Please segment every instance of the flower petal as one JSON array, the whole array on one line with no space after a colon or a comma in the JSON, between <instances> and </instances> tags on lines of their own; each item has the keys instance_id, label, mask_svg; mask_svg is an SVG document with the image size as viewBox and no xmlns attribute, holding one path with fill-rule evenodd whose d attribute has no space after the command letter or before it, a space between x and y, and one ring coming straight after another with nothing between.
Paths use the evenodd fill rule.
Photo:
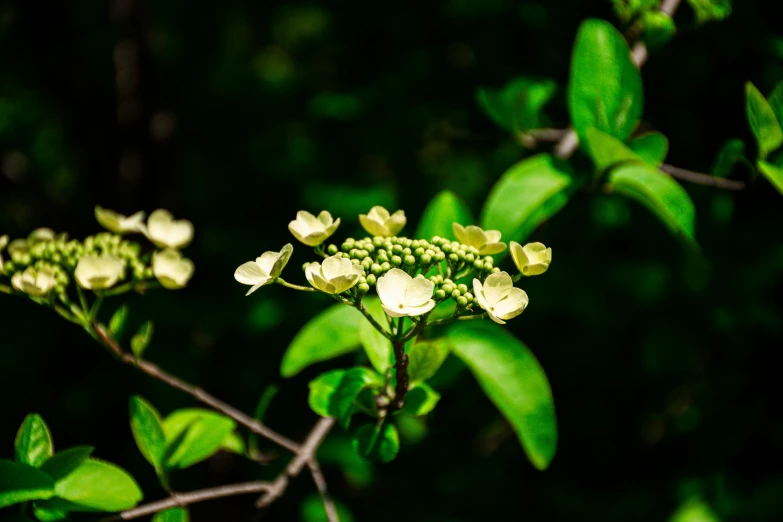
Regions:
<instances>
[{"instance_id":1,"label":"flower petal","mask_svg":"<svg viewBox=\"0 0 783 522\"><path fill-rule=\"evenodd\" d=\"M455 221L452 225L452 229L457 239L460 243L467 244L468 237L465 228L460 224Z\"/></svg>"},{"instance_id":2,"label":"flower petal","mask_svg":"<svg viewBox=\"0 0 783 522\"><path fill-rule=\"evenodd\" d=\"M403 210L398 210L388 218L385 222L385 226L390 236L397 236L404 227L407 221L406 217Z\"/></svg>"},{"instance_id":3,"label":"flower petal","mask_svg":"<svg viewBox=\"0 0 783 522\"><path fill-rule=\"evenodd\" d=\"M405 272L397 268L393 268L384 275L377 279L376 290L382 302L388 306L394 308L404 303L406 290L409 282L412 278Z\"/></svg>"},{"instance_id":4,"label":"flower petal","mask_svg":"<svg viewBox=\"0 0 783 522\"><path fill-rule=\"evenodd\" d=\"M420 305L416 306L406 306L402 309L399 310L403 315L411 317L419 316L427 313L433 309L436 304L434 300L431 299Z\"/></svg>"},{"instance_id":5,"label":"flower petal","mask_svg":"<svg viewBox=\"0 0 783 522\"><path fill-rule=\"evenodd\" d=\"M245 263L236 269L234 276L239 283L249 285L263 284L271 277L256 263L258 262L250 261Z\"/></svg>"},{"instance_id":6,"label":"flower petal","mask_svg":"<svg viewBox=\"0 0 783 522\"><path fill-rule=\"evenodd\" d=\"M359 214L359 219L361 226L370 234L374 236L389 236L388 231L384 225L380 222L374 219L367 215Z\"/></svg>"},{"instance_id":7,"label":"flower petal","mask_svg":"<svg viewBox=\"0 0 783 522\"><path fill-rule=\"evenodd\" d=\"M489 311L490 307L486 300L484 296L483 287L480 281L476 278L474 278L473 283L474 294L478 301L480 307L485 310Z\"/></svg>"},{"instance_id":8,"label":"flower petal","mask_svg":"<svg viewBox=\"0 0 783 522\"><path fill-rule=\"evenodd\" d=\"M434 283L428 279L421 277L411 279L407 284L403 304L407 307L409 306L414 307L422 305L432 298L434 290Z\"/></svg>"},{"instance_id":9,"label":"flower petal","mask_svg":"<svg viewBox=\"0 0 783 522\"><path fill-rule=\"evenodd\" d=\"M508 320L520 315L525 309L530 301L525 291L519 288L512 288L509 292L506 297L499 301L495 306L494 314L503 319Z\"/></svg>"},{"instance_id":10,"label":"flower petal","mask_svg":"<svg viewBox=\"0 0 783 522\"><path fill-rule=\"evenodd\" d=\"M490 275L485 279L483 287L483 293L488 305L492 308L509 293L510 289L513 288L513 281L507 272L499 272Z\"/></svg>"},{"instance_id":11,"label":"flower petal","mask_svg":"<svg viewBox=\"0 0 783 522\"><path fill-rule=\"evenodd\" d=\"M488 243L479 248L479 255L492 255L497 254L503 252L506 248L506 244L503 242L496 242L492 243Z\"/></svg>"}]
</instances>

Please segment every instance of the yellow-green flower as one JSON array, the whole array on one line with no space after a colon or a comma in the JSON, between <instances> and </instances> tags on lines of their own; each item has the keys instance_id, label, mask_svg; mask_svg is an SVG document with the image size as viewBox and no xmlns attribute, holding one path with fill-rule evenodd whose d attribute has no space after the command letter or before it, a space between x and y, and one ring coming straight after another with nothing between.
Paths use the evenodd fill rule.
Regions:
<instances>
[{"instance_id":1,"label":"yellow-green flower","mask_svg":"<svg viewBox=\"0 0 783 522\"><path fill-rule=\"evenodd\" d=\"M506 249L506 244L500 241L501 237L501 232L496 230L489 230L485 231L479 227L472 225L465 227L455 222L453 225L453 230L459 242L477 248L480 255L491 255L499 253Z\"/></svg>"},{"instance_id":2,"label":"yellow-green flower","mask_svg":"<svg viewBox=\"0 0 783 522\"><path fill-rule=\"evenodd\" d=\"M518 243L512 241L510 244L510 251L514 262L521 273L526 276L540 275L546 272L552 260L552 249L546 247L541 242L529 243L523 246Z\"/></svg>"},{"instance_id":3,"label":"yellow-green flower","mask_svg":"<svg viewBox=\"0 0 783 522\"><path fill-rule=\"evenodd\" d=\"M340 218L334 220L328 211L323 211L319 213L317 217L306 211L298 211L295 219L289 223L289 230L295 237L299 241L308 246L318 246L335 232L340 224Z\"/></svg>"},{"instance_id":4,"label":"yellow-green flower","mask_svg":"<svg viewBox=\"0 0 783 522\"><path fill-rule=\"evenodd\" d=\"M528 305L529 299L525 291L513 286L513 282L509 274L505 272L500 272L489 275L482 284L477 278L473 280L474 293L481 308L485 310L493 321L500 324L505 324L505 320L509 320L521 314Z\"/></svg>"},{"instance_id":5,"label":"yellow-green flower","mask_svg":"<svg viewBox=\"0 0 783 522\"><path fill-rule=\"evenodd\" d=\"M434 290L434 283L423 277L414 278L402 270L394 267L377 280L376 288L383 308L388 315L392 317L408 316L413 317L427 313L433 309L436 303L432 298Z\"/></svg>"},{"instance_id":6,"label":"yellow-green flower","mask_svg":"<svg viewBox=\"0 0 783 522\"><path fill-rule=\"evenodd\" d=\"M406 218L403 210L398 210L392 214L382 206L375 206L366 214L360 214L359 219L361 226L370 234L374 236L381 236L385 237L396 236L406 224Z\"/></svg>"},{"instance_id":7,"label":"yellow-green flower","mask_svg":"<svg viewBox=\"0 0 783 522\"><path fill-rule=\"evenodd\" d=\"M171 289L179 289L185 287L193 275L194 271L194 265L192 261L182 256L181 252L173 249L164 249L153 254L152 261L152 267L154 275L164 288Z\"/></svg>"},{"instance_id":8,"label":"yellow-green flower","mask_svg":"<svg viewBox=\"0 0 783 522\"><path fill-rule=\"evenodd\" d=\"M55 238L55 232L48 228L38 228L29 234L27 241L30 246L32 246L40 242L47 241L51 240Z\"/></svg>"},{"instance_id":9,"label":"yellow-green flower","mask_svg":"<svg viewBox=\"0 0 783 522\"><path fill-rule=\"evenodd\" d=\"M56 286L56 279L54 271L46 266L39 269L33 267L29 267L23 272L18 272L13 275L11 281L13 287L17 290L34 297L43 297L50 293L52 289Z\"/></svg>"},{"instance_id":10,"label":"yellow-green flower","mask_svg":"<svg viewBox=\"0 0 783 522\"><path fill-rule=\"evenodd\" d=\"M7 245L9 241L9 236L7 235L2 235L4 236L0 236L0 274L2 273L3 269L3 262L2 251L4 250Z\"/></svg>"},{"instance_id":11,"label":"yellow-green flower","mask_svg":"<svg viewBox=\"0 0 783 522\"><path fill-rule=\"evenodd\" d=\"M236 269L234 276L237 281L244 284L253 286L245 295L249 295L261 287L272 282L277 279L290 258L293 248L290 243L285 245L280 252L275 252L269 251L264 253L254 261L250 261L245 263Z\"/></svg>"},{"instance_id":12,"label":"yellow-green flower","mask_svg":"<svg viewBox=\"0 0 783 522\"><path fill-rule=\"evenodd\" d=\"M147 235L152 242L159 247L179 249L188 246L193 239L194 231L193 224L187 220L175 220L170 212L164 209L158 209L149 216L147 223Z\"/></svg>"},{"instance_id":13,"label":"yellow-green flower","mask_svg":"<svg viewBox=\"0 0 783 522\"><path fill-rule=\"evenodd\" d=\"M137 212L130 216L126 216L109 209L105 209L99 206L95 206L95 216L98 223L109 231L119 234L124 234L141 233L144 229L144 225L143 221L145 217L145 213L141 211Z\"/></svg>"},{"instance_id":14,"label":"yellow-green flower","mask_svg":"<svg viewBox=\"0 0 783 522\"><path fill-rule=\"evenodd\" d=\"M74 272L75 279L81 287L90 290L100 290L109 288L115 285L124 275L124 266L121 259L113 255L88 255L80 257Z\"/></svg>"},{"instance_id":15,"label":"yellow-green flower","mask_svg":"<svg viewBox=\"0 0 783 522\"><path fill-rule=\"evenodd\" d=\"M330 294L338 294L346 291L356 285L364 272L363 268L357 264L352 264L349 259L336 256L332 256L325 259L322 263L312 262L305 267L305 275L311 285L317 289Z\"/></svg>"}]
</instances>

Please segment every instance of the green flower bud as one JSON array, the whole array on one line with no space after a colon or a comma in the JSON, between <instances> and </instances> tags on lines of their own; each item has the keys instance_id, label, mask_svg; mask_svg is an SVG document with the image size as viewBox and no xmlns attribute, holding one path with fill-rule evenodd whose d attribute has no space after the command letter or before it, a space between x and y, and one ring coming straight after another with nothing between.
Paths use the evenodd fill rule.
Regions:
<instances>
[{"instance_id":1,"label":"green flower bud","mask_svg":"<svg viewBox=\"0 0 783 522\"><path fill-rule=\"evenodd\" d=\"M361 261L361 265L364 269L365 271L369 271L372 265L372 261L368 258L365 258L365 259Z\"/></svg>"},{"instance_id":2,"label":"green flower bud","mask_svg":"<svg viewBox=\"0 0 783 522\"><path fill-rule=\"evenodd\" d=\"M494 267L491 269L491 273L498 273L500 272L500 268L498 267Z\"/></svg>"},{"instance_id":3,"label":"green flower bud","mask_svg":"<svg viewBox=\"0 0 783 522\"><path fill-rule=\"evenodd\" d=\"M432 260L432 256L431 256L427 254L424 254L420 256L420 259L423 264L427 265L431 264Z\"/></svg>"},{"instance_id":4,"label":"green flower bud","mask_svg":"<svg viewBox=\"0 0 783 522\"><path fill-rule=\"evenodd\" d=\"M375 286L375 285L377 281L376 275L372 274L370 274L366 276L366 282L371 286Z\"/></svg>"},{"instance_id":5,"label":"green flower bud","mask_svg":"<svg viewBox=\"0 0 783 522\"><path fill-rule=\"evenodd\" d=\"M467 306L468 302L467 298L465 297L461 296L456 299L457 305L458 307L463 308Z\"/></svg>"},{"instance_id":6,"label":"green flower bud","mask_svg":"<svg viewBox=\"0 0 783 522\"><path fill-rule=\"evenodd\" d=\"M414 256L410 255L406 255L404 258L404 263L409 266L413 266L416 262L416 260Z\"/></svg>"},{"instance_id":7,"label":"green flower bud","mask_svg":"<svg viewBox=\"0 0 783 522\"><path fill-rule=\"evenodd\" d=\"M435 291L433 295L434 299L441 300L445 299L446 297L446 293L443 289L439 289Z\"/></svg>"},{"instance_id":8,"label":"green flower bud","mask_svg":"<svg viewBox=\"0 0 783 522\"><path fill-rule=\"evenodd\" d=\"M482 260L478 259L477 259L473 262L473 266L476 270L480 271L484 269L484 264Z\"/></svg>"},{"instance_id":9,"label":"green flower bud","mask_svg":"<svg viewBox=\"0 0 783 522\"><path fill-rule=\"evenodd\" d=\"M441 248L442 252L447 253L445 254L451 253L452 249L451 245L447 243L447 244L442 245Z\"/></svg>"},{"instance_id":10,"label":"green flower bud","mask_svg":"<svg viewBox=\"0 0 783 522\"><path fill-rule=\"evenodd\" d=\"M331 244L327 246L327 253L331 255L335 255L338 251L337 245Z\"/></svg>"},{"instance_id":11,"label":"green flower bud","mask_svg":"<svg viewBox=\"0 0 783 522\"><path fill-rule=\"evenodd\" d=\"M392 267L390 263L388 262L383 262L381 265L382 270L384 273L389 271Z\"/></svg>"},{"instance_id":12,"label":"green flower bud","mask_svg":"<svg viewBox=\"0 0 783 522\"><path fill-rule=\"evenodd\" d=\"M451 262L453 263L457 263L459 260L459 258L457 254L455 253L451 253L448 257Z\"/></svg>"},{"instance_id":13,"label":"green flower bud","mask_svg":"<svg viewBox=\"0 0 783 522\"><path fill-rule=\"evenodd\" d=\"M451 292L451 297L456 300L457 299L460 297L461 297L461 291L460 293L459 289L456 289Z\"/></svg>"},{"instance_id":14,"label":"green flower bud","mask_svg":"<svg viewBox=\"0 0 783 522\"><path fill-rule=\"evenodd\" d=\"M365 294L369 291L370 287L368 283L364 282L366 283L360 283L356 286L360 294Z\"/></svg>"},{"instance_id":15,"label":"green flower bud","mask_svg":"<svg viewBox=\"0 0 783 522\"><path fill-rule=\"evenodd\" d=\"M450 295L455 289L456 287L452 283L448 282L441 286L441 288L445 293Z\"/></svg>"},{"instance_id":16,"label":"green flower bud","mask_svg":"<svg viewBox=\"0 0 783 522\"><path fill-rule=\"evenodd\" d=\"M391 264L396 267L400 266L402 263L402 258L399 256L397 255L393 255L391 259Z\"/></svg>"},{"instance_id":17,"label":"green flower bud","mask_svg":"<svg viewBox=\"0 0 783 522\"><path fill-rule=\"evenodd\" d=\"M459 284L458 286L457 284L457 289L463 294L469 291L467 285L463 284Z\"/></svg>"},{"instance_id":18,"label":"green flower bud","mask_svg":"<svg viewBox=\"0 0 783 522\"><path fill-rule=\"evenodd\" d=\"M377 261L381 263L390 261L390 258L386 250L380 250L377 256Z\"/></svg>"},{"instance_id":19,"label":"green flower bud","mask_svg":"<svg viewBox=\"0 0 783 522\"><path fill-rule=\"evenodd\" d=\"M369 254L367 255L371 254L375 251L375 247L371 242L364 244L363 249Z\"/></svg>"},{"instance_id":20,"label":"green flower bud","mask_svg":"<svg viewBox=\"0 0 783 522\"><path fill-rule=\"evenodd\" d=\"M407 247L403 249L402 254L404 256L411 255L412 253L412 249Z\"/></svg>"},{"instance_id":21,"label":"green flower bud","mask_svg":"<svg viewBox=\"0 0 783 522\"><path fill-rule=\"evenodd\" d=\"M462 296L470 302L474 299L474 298L473 294L470 292L465 292Z\"/></svg>"},{"instance_id":22,"label":"green flower bud","mask_svg":"<svg viewBox=\"0 0 783 522\"><path fill-rule=\"evenodd\" d=\"M417 257L421 257L423 254L424 256L425 251L423 248L419 247L413 251L413 254Z\"/></svg>"},{"instance_id":23,"label":"green flower bud","mask_svg":"<svg viewBox=\"0 0 783 522\"><path fill-rule=\"evenodd\" d=\"M440 251L436 253L436 261L439 262L443 261L445 259L446 255L443 251Z\"/></svg>"},{"instance_id":24,"label":"green flower bud","mask_svg":"<svg viewBox=\"0 0 783 522\"><path fill-rule=\"evenodd\" d=\"M370 268L370 272L375 275L379 275L384 271L379 263L373 263Z\"/></svg>"},{"instance_id":25,"label":"green flower bud","mask_svg":"<svg viewBox=\"0 0 783 522\"><path fill-rule=\"evenodd\" d=\"M362 262L358 259L355 258L351 259L351 263L355 265L360 265L361 263Z\"/></svg>"},{"instance_id":26,"label":"green flower bud","mask_svg":"<svg viewBox=\"0 0 783 522\"><path fill-rule=\"evenodd\" d=\"M442 240L443 239L439 236L434 236L431 241L434 244L438 245Z\"/></svg>"},{"instance_id":27,"label":"green flower bud","mask_svg":"<svg viewBox=\"0 0 783 522\"><path fill-rule=\"evenodd\" d=\"M464 261L467 263L473 263L475 259L475 257L473 253L469 253L464 256Z\"/></svg>"},{"instance_id":28,"label":"green flower bud","mask_svg":"<svg viewBox=\"0 0 783 522\"><path fill-rule=\"evenodd\" d=\"M394 244L391 250L393 253L398 255L402 253L404 249L405 248L398 244Z\"/></svg>"}]
</instances>

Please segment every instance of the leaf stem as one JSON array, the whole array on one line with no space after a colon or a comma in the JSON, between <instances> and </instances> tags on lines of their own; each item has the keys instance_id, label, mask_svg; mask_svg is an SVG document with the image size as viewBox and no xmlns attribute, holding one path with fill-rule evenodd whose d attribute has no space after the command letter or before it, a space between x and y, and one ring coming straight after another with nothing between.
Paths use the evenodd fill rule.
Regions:
<instances>
[{"instance_id":1,"label":"leaf stem","mask_svg":"<svg viewBox=\"0 0 783 522\"><path fill-rule=\"evenodd\" d=\"M301 291L310 292L319 292L315 288L298 285L290 283L286 281L281 278L277 278L275 281L276 283L289 288Z\"/></svg>"},{"instance_id":2,"label":"leaf stem","mask_svg":"<svg viewBox=\"0 0 783 522\"><path fill-rule=\"evenodd\" d=\"M389 340L393 340L393 336L379 323L375 319L367 309L362 302L356 302L355 306L365 317L373 326L377 330Z\"/></svg>"}]
</instances>

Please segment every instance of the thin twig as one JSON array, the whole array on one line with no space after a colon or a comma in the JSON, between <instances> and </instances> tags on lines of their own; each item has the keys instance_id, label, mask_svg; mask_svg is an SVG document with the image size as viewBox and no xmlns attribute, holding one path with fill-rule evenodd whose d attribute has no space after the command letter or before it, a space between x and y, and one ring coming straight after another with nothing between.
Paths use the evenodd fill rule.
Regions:
<instances>
[{"instance_id":1,"label":"thin twig","mask_svg":"<svg viewBox=\"0 0 783 522\"><path fill-rule=\"evenodd\" d=\"M745 189L745 183L740 181L731 180L707 174L695 172L677 167L668 164L664 164L659 167L660 171L675 178L697 184L705 185L727 190L737 191Z\"/></svg>"},{"instance_id":2,"label":"thin twig","mask_svg":"<svg viewBox=\"0 0 783 522\"><path fill-rule=\"evenodd\" d=\"M363 303L359 302L354 305L380 333L385 337L390 340L392 340L392 335L384 328L380 325L366 308Z\"/></svg>"},{"instance_id":3,"label":"thin twig","mask_svg":"<svg viewBox=\"0 0 783 522\"><path fill-rule=\"evenodd\" d=\"M318 292L318 290L314 288L294 284L286 281L281 278L277 278L275 281L276 283L289 288L301 291L310 292Z\"/></svg>"},{"instance_id":4,"label":"thin twig","mask_svg":"<svg viewBox=\"0 0 783 522\"><path fill-rule=\"evenodd\" d=\"M473 314L470 315L454 316L430 322L426 326L439 326L449 324L455 321L463 321L479 319L483 319L487 317L487 315L484 311L483 313Z\"/></svg>"},{"instance_id":5,"label":"thin twig","mask_svg":"<svg viewBox=\"0 0 783 522\"><path fill-rule=\"evenodd\" d=\"M403 407L405 397L408 391L409 383L409 379L407 370L409 359L404 350L405 341L401 339L392 341L395 358L395 369L396 381L395 394L394 398L389 405L389 413L399 410Z\"/></svg>"},{"instance_id":6,"label":"thin twig","mask_svg":"<svg viewBox=\"0 0 783 522\"><path fill-rule=\"evenodd\" d=\"M328 491L327 484L319 464L316 459L311 459L308 464L313 480L318 490L323 502L324 508L327 518L331 522L339 522L339 517L334 503Z\"/></svg>"}]
</instances>

